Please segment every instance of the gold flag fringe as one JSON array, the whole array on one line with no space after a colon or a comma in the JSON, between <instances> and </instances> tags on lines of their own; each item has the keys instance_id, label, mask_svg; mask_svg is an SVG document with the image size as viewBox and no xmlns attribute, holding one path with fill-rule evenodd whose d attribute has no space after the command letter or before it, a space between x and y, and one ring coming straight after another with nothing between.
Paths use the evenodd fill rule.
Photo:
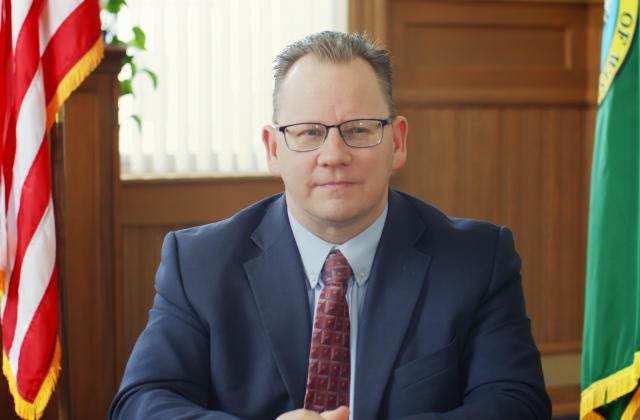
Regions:
<instances>
[{"instance_id":1,"label":"gold flag fringe","mask_svg":"<svg viewBox=\"0 0 640 420\"><path fill-rule=\"evenodd\" d=\"M593 383L581 393L580 410L580 420L590 420L600 418L600 416L594 417L591 415L597 415L594 410L623 396L631 392L637 387L640 376L640 351L634 354L634 359L632 364L604 378ZM640 405L640 396L635 394L633 401Z\"/></svg>"},{"instance_id":2,"label":"gold flag fringe","mask_svg":"<svg viewBox=\"0 0 640 420\"><path fill-rule=\"evenodd\" d=\"M28 401L23 398L18 391L17 384L12 372L6 353L3 352L3 372L8 382L10 391L14 399L14 403L16 414L23 419L30 420L36 420L41 418L57 383L60 369L61 350L59 342L56 338L55 348L50 367L46 376L33 402Z\"/></svg>"},{"instance_id":3,"label":"gold flag fringe","mask_svg":"<svg viewBox=\"0 0 640 420\"><path fill-rule=\"evenodd\" d=\"M588 413L580 420L606 420L606 419L594 411L592 411Z\"/></svg>"},{"instance_id":4,"label":"gold flag fringe","mask_svg":"<svg viewBox=\"0 0 640 420\"><path fill-rule=\"evenodd\" d=\"M631 420L634 418L635 414L639 412L640 404L640 388L636 390L636 391L633 397L627 406L620 420Z\"/></svg>"},{"instance_id":5,"label":"gold flag fringe","mask_svg":"<svg viewBox=\"0 0 640 420\"><path fill-rule=\"evenodd\" d=\"M4 295L5 289L5 274L4 270L0 270L0 298L1 300ZM4 209L1 209L0 211L4 211Z\"/></svg>"},{"instance_id":6,"label":"gold flag fringe","mask_svg":"<svg viewBox=\"0 0 640 420\"><path fill-rule=\"evenodd\" d=\"M95 43L64 77L58 86L54 95L47 106L47 117L46 126L48 130L54 122L56 114L64 102L70 95L82 82L97 66L103 57L104 51L101 35Z\"/></svg>"}]
</instances>

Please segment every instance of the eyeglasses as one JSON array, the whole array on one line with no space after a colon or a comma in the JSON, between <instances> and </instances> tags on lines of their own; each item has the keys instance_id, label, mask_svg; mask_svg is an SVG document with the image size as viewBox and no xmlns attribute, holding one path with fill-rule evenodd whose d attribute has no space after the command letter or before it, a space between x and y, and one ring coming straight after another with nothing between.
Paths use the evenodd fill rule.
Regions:
<instances>
[{"instance_id":1,"label":"eyeglasses","mask_svg":"<svg viewBox=\"0 0 640 420\"><path fill-rule=\"evenodd\" d=\"M331 128L337 128L343 140L348 146L356 148L366 148L373 147L381 143L383 136L383 128L392 123L394 118L390 117L386 119L358 119L346 121L339 124L331 125L327 125L319 123L302 123L279 126L274 126L277 130L283 133L286 145L291 151L302 152L311 151L320 148L326 139Z\"/></svg>"}]
</instances>

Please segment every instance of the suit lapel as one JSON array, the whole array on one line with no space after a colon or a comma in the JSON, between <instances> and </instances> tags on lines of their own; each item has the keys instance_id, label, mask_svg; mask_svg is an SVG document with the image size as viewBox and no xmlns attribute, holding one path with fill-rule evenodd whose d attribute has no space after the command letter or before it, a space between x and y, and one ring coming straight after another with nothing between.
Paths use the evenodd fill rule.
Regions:
<instances>
[{"instance_id":1,"label":"suit lapel","mask_svg":"<svg viewBox=\"0 0 640 420\"><path fill-rule=\"evenodd\" d=\"M311 328L308 294L304 280L305 276L302 264L287 218L283 196L270 207L262 221L252 236L253 240L262 251L257 257L246 262L244 266L266 333L270 342L275 361L286 388L295 407L302 407L306 384Z\"/></svg>"},{"instance_id":2,"label":"suit lapel","mask_svg":"<svg viewBox=\"0 0 640 420\"><path fill-rule=\"evenodd\" d=\"M414 208L395 192L390 191L389 212L375 259L368 285L359 325L356 368L355 413L357 419L372 419L377 417L383 394L388 384L396 358L402 344L424 282L431 258L416 247L416 243L426 228Z\"/></svg>"}]
</instances>

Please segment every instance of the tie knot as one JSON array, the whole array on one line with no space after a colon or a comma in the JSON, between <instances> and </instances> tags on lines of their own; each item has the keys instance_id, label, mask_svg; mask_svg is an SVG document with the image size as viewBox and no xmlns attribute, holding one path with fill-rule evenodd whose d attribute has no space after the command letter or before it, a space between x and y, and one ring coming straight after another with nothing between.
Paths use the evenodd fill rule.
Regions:
<instances>
[{"instance_id":1,"label":"tie knot","mask_svg":"<svg viewBox=\"0 0 640 420\"><path fill-rule=\"evenodd\" d=\"M325 279L325 283L329 285L334 285L346 287L352 274L351 268L347 260L339 250L330 253L325 262L324 267Z\"/></svg>"}]
</instances>

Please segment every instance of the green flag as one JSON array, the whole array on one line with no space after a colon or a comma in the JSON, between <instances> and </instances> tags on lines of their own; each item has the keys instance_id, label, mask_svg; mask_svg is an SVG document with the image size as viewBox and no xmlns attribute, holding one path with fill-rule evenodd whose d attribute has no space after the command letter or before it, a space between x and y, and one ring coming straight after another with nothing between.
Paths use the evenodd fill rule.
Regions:
<instances>
[{"instance_id":1,"label":"green flag","mask_svg":"<svg viewBox=\"0 0 640 420\"><path fill-rule=\"evenodd\" d=\"M637 392L640 375L640 130L639 42L637 32L638 0L606 0L602 40L601 67L595 140L592 169L586 276L585 311L582 362L581 418L631 419L640 405L640 392Z\"/></svg>"}]
</instances>

